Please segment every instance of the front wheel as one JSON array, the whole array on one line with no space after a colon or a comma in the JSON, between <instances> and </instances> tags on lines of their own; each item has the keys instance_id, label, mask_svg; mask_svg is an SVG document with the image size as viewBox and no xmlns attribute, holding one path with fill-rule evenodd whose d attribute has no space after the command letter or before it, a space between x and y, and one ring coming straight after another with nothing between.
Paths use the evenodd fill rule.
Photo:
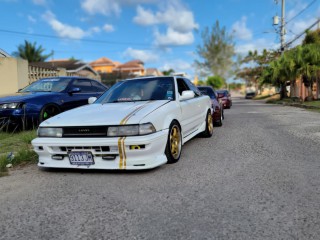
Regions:
<instances>
[{"instance_id":1,"label":"front wheel","mask_svg":"<svg viewBox=\"0 0 320 240\"><path fill-rule=\"evenodd\" d=\"M60 111L58 107L52 104L51 104L49 105L48 105L44 107L43 108L40 113L39 120L40 123L60 113Z\"/></svg>"},{"instance_id":2,"label":"front wheel","mask_svg":"<svg viewBox=\"0 0 320 240\"><path fill-rule=\"evenodd\" d=\"M167 158L167 162L168 164L172 164L178 162L180 158L181 154L182 146L182 141L181 130L179 124L175 121L173 121L170 125L166 148L165 150L165 154Z\"/></svg>"}]
</instances>

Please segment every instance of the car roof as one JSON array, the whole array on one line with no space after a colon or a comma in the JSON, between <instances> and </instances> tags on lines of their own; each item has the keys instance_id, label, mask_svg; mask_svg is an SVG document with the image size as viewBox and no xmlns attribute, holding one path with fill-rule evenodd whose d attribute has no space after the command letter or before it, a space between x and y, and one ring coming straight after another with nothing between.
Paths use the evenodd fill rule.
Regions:
<instances>
[{"instance_id":1,"label":"car roof","mask_svg":"<svg viewBox=\"0 0 320 240\"><path fill-rule=\"evenodd\" d=\"M142 76L140 77L132 78L121 80L124 81L136 80L140 79L138 80L143 79L148 79L163 78L174 78L174 76Z\"/></svg>"}]
</instances>

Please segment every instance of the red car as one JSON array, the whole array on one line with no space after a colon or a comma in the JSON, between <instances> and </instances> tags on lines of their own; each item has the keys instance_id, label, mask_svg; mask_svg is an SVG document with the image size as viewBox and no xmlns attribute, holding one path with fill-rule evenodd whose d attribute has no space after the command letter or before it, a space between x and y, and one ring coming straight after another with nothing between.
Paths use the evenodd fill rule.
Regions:
<instances>
[{"instance_id":1,"label":"red car","mask_svg":"<svg viewBox=\"0 0 320 240\"><path fill-rule=\"evenodd\" d=\"M222 126L222 121L224 118L224 111L222 101L218 99L217 94L213 88L209 86L199 86L198 89L200 90L202 94L207 95L210 97L212 105L213 110L213 114L212 115L214 124L218 126Z\"/></svg>"},{"instance_id":2,"label":"red car","mask_svg":"<svg viewBox=\"0 0 320 240\"><path fill-rule=\"evenodd\" d=\"M230 109L232 105L232 101L231 96L228 90L218 90L217 92L219 100L220 98L221 100L224 108Z\"/></svg>"}]
</instances>

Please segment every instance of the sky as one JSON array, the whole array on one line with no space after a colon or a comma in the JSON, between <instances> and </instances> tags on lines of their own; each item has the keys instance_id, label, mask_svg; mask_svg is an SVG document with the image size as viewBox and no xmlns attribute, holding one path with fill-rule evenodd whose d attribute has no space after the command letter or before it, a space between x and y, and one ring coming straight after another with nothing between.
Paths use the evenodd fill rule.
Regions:
<instances>
[{"instance_id":1,"label":"sky","mask_svg":"<svg viewBox=\"0 0 320 240\"><path fill-rule=\"evenodd\" d=\"M126 0L0 0L0 48L11 54L26 40L36 43L44 48L46 53L55 52L51 59L68 59L72 57L88 62L104 57L123 63L137 58L144 62L146 68L157 68L162 71L172 68L177 72L186 72L191 78L198 74L194 62L198 57L195 49L202 43L201 32L207 27L211 28L218 19L221 26L225 26L228 32L233 33L236 52L244 56L250 50L275 49L279 47L279 37L278 28L272 25L272 17L276 15L281 16L281 1L267 0ZM293 39L296 35L302 32L320 17L320 0L286 0L286 41ZM302 38L293 44L299 44Z\"/></svg>"}]
</instances>

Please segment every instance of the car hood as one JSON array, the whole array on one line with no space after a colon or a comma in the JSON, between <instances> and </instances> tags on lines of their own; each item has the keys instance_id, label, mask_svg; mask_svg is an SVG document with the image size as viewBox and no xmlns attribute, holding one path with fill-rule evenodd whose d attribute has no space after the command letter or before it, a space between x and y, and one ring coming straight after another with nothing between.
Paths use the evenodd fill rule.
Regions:
<instances>
[{"instance_id":1,"label":"car hood","mask_svg":"<svg viewBox=\"0 0 320 240\"><path fill-rule=\"evenodd\" d=\"M88 126L130 124L138 124L146 116L162 106L166 104L171 101L165 100L158 100L156 101L128 102L118 103L97 104L93 104L80 107L60 114L47 120L40 125L41 127L50 126L54 127L61 126Z\"/></svg>"},{"instance_id":2,"label":"car hood","mask_svg":"<svg viewBox=\"0 0 320 240\"><path fill-rule=\"evenodd\" d=\"M8 95L0 95L0 103L21 102L23 102L27 100L35 97L38 96L52 95L52 92L19 92L14 94Z\"/></svg>"}]
</instances>

